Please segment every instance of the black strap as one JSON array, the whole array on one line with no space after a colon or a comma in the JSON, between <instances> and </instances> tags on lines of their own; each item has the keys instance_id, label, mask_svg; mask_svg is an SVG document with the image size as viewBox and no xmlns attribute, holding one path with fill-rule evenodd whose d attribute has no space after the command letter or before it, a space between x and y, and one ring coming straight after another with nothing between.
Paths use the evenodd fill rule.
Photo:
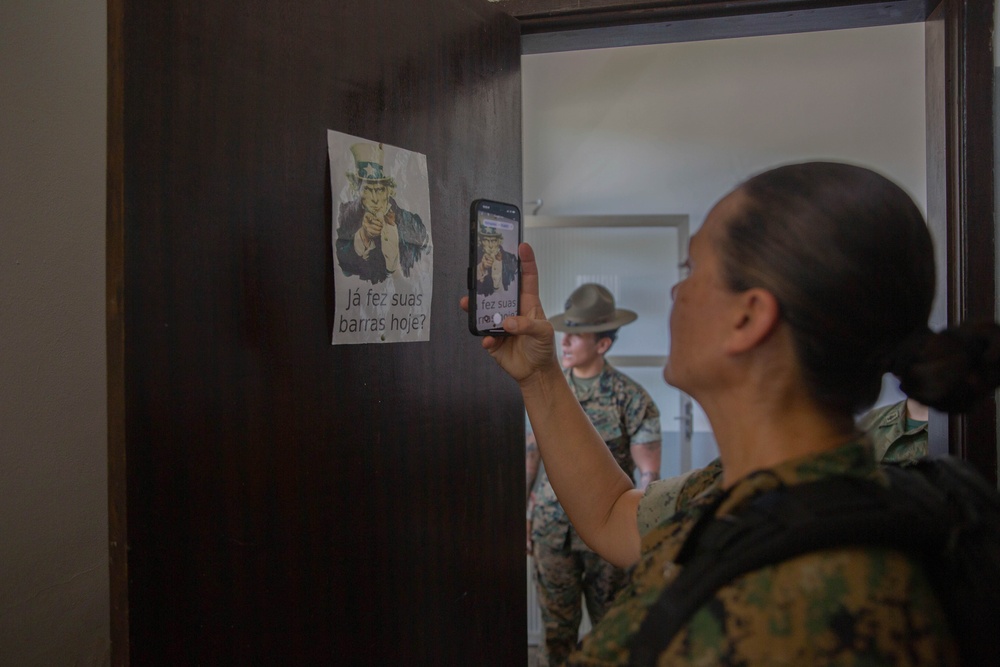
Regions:
<instances>
[{"instance_id":1,"label":"black strap","mask_svg":"<svg viewBox=\"0 0 1000 667\"><path fill-rule=\"evenodd\" d=\"M893 475L892 491L872 481L842 476L805 484L783 487L757 496L736 516L714 517L711 510L694 526L678 556L681 572L649 610L638 632L629 643L630 665L634 667L655 665L657 657L694 613L712 598L721 587L741 575L812 551L841 546L883 546L933 558L947 541L947 519L941 493L919 475L905 474L898 479Z\"/></svg>"}]
</instances>

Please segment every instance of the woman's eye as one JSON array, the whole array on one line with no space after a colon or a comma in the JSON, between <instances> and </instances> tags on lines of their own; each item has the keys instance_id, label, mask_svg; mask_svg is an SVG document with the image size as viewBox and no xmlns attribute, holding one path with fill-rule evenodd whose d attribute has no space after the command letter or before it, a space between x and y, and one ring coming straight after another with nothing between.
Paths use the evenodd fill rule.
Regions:
<instances>
[{"instance_id":1,"label":"woman's eye","mask_svg":"<svg viewBox=\"0 0 1000 667\"><path fill-rule=\"evenodd\" d=\"M678 269L679 268L683 270L690 270L691 266L690 261L690 259L686 259L678 265Z\"/></svg>"}]
</instances>

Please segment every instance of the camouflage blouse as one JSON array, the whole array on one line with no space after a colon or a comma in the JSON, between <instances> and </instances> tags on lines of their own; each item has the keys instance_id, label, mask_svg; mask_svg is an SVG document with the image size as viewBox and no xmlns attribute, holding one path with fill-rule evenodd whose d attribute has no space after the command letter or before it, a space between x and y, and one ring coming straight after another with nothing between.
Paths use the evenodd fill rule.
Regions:
<instances>
[{"instance_id":1,"label":"camouflage blouse","mask_svg":"<svg viewBox=\"0 0 1000 667\"><path fill-rule=\"evenodd\" d=\"M921 568L900 552L875 548L845 548L813 552L741 576L723 588L691 618L657 660L659 665L955 665L959 660L943 613ZM627 642L640 626L648 608L677 574L676 555L696 520L722 496L717 515L736 514L751 497L780 485L803 483L836 474L884 480L875 463L870 443L863 438L832 451L791 462L749 475L727 492L722 489L719 475L698 497L678 503L678 514L649 531L642 539L642 556L631 581L599 625L584 640L581 648L569 658L568 665L628 665Z\"/></svg>"},{"instance_id":2,"label":"camouflage blouse","mask_svg":"<svg viewBox=\"0 0 1000 667\"><path fill-rule=\"evenodd\" d=\"M928 430L926 422L918 422L916 426L909 428L906 416L906 399L901 402L872 410L859 419L858 428L869 436L872 443L875 459L880 462L904 463L915 460L926 455L928 451ZM637 518L640 535L644 535L650 530L661 523L714 483L722 473L721 459L717 458L703 468L690 471L679 476L655 481L648 488L639 506Z\"/></svg>"},{"instance_id":3,"label":"camouflage blouse","mask_svg":"<svg viewBox=\"0 0 1000 667\"><path fill-rule=\"evenodd\" d=\"M928 428L926 420L917 422L911 428L907 421L906 400L871 410L859 422L859 428L870 435L877 460L898 463L912 460L926 455L928 450Z\"/></svg>"},{"instance_id":4,"label":"camouflage blouse","mask_svg":"<svg viewBox=\"0 0 1000 667\"><path fill-rule=\"evenodd\" d=\"M679 507L683 507L694 498L716 483L722 474L721 459L716 458L703 468L695 469L679 476L655 481L648 488L641 501L638 509L637 518L640 536L644 536L648 532L674 515Z\"/></svg>"}]
</instances>

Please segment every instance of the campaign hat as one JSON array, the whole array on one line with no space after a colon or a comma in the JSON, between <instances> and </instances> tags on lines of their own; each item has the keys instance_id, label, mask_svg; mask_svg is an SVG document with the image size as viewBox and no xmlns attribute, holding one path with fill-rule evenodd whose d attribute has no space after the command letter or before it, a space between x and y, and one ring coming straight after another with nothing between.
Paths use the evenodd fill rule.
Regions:
<instances>
[{"instance_id":1,"label":"campaign hat","mask_svg":"<svg viewBox=\"0 0 1000 667\"><path fill-rule=\"evenodd\" d=\"M555 330L568 333L595 333L613 330L637 320L638 315L634 311L616 307L614 297L606 287L595 283L585 283L574 290L565 303L565 312L548 318Z\"/></svg>"}]
</instances>

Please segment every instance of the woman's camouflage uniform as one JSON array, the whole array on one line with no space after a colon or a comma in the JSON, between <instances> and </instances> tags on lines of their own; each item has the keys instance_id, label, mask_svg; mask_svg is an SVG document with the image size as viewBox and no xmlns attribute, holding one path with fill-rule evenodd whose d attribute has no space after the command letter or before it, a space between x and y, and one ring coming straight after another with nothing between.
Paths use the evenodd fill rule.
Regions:
<instances>
[{"instance_id":1,"label":"woman's camouflage uniform","mask_svg":"<svg viewBox=\"0 0 1000 667\"><path fill-rule=\"evenodd\" d=\"M658 665L956 665L958 656L943 613L920 566L899 552L874 548L846 548L814 552L741 576L725 586L690 619L659 658ZM694 523L724 492L717 473L705 491L692 499L684 488L677 499L678 513L643 536L642 556L630 582L601 622L584 641L582 649L571 656L568 665L627 665L627 641L638 630L647 610L676 575L675 557ZM736 514L751 497L782 484L798 484L837 474L885 480L877 467L867 436L837 449L755 473L737 483L718 507L717 515ZM700 479L707 479L712 473L706 468ZM692 488L699 482L689 477Z\"/></svg>"},{"instance_id":2,"label":"woman's camouflage uniform","mask_svg":"<svg viewBox=\"0 0 1000 667\"><path fill-rule=\"evenodd\" d=\"M857 427L871 438L875 459L880 462L902 463L915 460L926 455L928 451L928 430L926 421L917 422L916 426L908 428L906 416L906 399L901 402L873 409L860 418ZM638 509L638 523L640 535L644 535L650 530L665 521L676 512L681 501L688 501L712 485L722 473L721 459L716 458L705 467L674 477L653 482L646 491Z\"/></svg>"}]
</instances>

